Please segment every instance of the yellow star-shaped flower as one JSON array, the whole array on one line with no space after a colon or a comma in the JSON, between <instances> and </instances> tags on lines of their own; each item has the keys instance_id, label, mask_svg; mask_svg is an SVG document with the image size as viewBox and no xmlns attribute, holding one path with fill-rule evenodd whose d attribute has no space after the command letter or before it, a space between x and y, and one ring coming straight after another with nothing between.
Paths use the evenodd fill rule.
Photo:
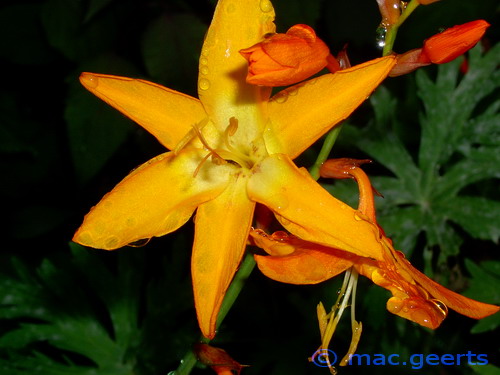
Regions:
<instances>
[{"instance_id":1,"label":"yellow star-shaped flower","mask_svg":"<svg viewBox=\"0 0 500 375\"><path fill-rule=\"evenodd\" d=\"M144 239L164 235L174 231L184 224L196 209L192 267L195 302L199 324L203 334L209 338L214 338L217 315L227 289L242 258L252 223L254 208L257 202L268 206L287 230L299 237L366 257L382 260L383 251L375 225L358 217L355 210L334 198L312 179L307 172L296 167L292 160L341 120L350 115L383 80L394 65L393 57L380 58L333 74L327 74L282 91L270 98L271 88L246 84L247 62L238 51L262 41L264 36L275 31L273 6L266 0L227 1L219 0L200 55L198 86L198 99L143 80L88 73L82 73L80 80L87 89L135 121L156 137L170 151L155 157L132 172L98 203L85 217L84 222L75 235L74 241L87 246L110 250Z\"/></svg>"}]
</instances>

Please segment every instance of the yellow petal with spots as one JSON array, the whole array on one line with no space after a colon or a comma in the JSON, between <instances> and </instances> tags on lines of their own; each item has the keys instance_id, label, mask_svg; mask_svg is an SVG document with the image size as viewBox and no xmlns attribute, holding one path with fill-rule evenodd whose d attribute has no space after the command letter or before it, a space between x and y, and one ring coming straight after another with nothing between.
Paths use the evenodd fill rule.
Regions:
<instances>
[{"instance_id":1,"label":"yellow petal with spots","mask_svg":"<svg viewBox=\"0 0 500 375\"><path fill-rule=\"evenodd\" d=\"M259 135L264 125L262 118L269 95L270 89L247 84L245 79L248 67L247 62L238 51L249 47L261 41L265 34L275 31L273 6L269 0L220 0L217 5L211 25L207 33L202 50L199 63L199 70L198 89L199 97L211 119L223 132L229 123L229 118L237 118L239 129L231 141L238 147L245 147Z\"/></svg>"},{"instance_id":2,"label":"yellow petal with spots","mask_svg":"<svg viewBox=\"0 0 500 375\"><path fill-rule=\"evenodd\" d=\"M361 213L335 198L324 189L304 170L299 170L293 163L288 156L281 154L275 154L264 159L261 163L254 167L254 173L250 178L248 186L249 198L263 204L271 209L284 227L299 238L319 244L332 247L365 257L381 259L384 249L380 241L380 233L376 225L366 220Z\"/></svg>"},{"instance_id":3,"label":"yellow petal with spots","mask_svg":"<svg viewBox=\"0 0 500 375\"><path fill-rule=\"evenodd\" d=\"M373 60L333 74L326 74L284 90L272 97L268 107L270 122L264 136L269 153L284 153L294 159L336 124L345 119L360 105L385 78L395 63L394 57L390 56Z\"/></svg>"},{"instance_id":4,"label":"yellow petal with spots","mask_svg":"<svg viewBox=\"0 0 500 375\"><path fill-rule=\"evenodd\" d=\"M224 192L215 199L201 205L197 211L195 221L195 234L191 267L196 309L200 328L204 336L211 339L215 336L216 323L218 314L226 291L237 269L243 255L247 241L254 210L255 204L248 199L246 192L247 177L239 174Z\"/></svg>"},{"instance_id":5,"label":"yellow petal with spots","mask_svg":"<svg viewBox=\"0 0 500 375\"><path fill-rule=\"evenodd\" d=\"M109 250L115 249L136 241L164 235L177 229L185 223L199 204L215 198L225 189L229 181L228 165L217 166L210 163L205 163L194 178L193 173L204 155L201 150L187 149L176 156L171 152L163 154L149 161L130 174L109 193L86 215L83 223L74 236L73 241L91 247Z\"/></svg>"},{"instance_id":6,"label":"yellow petal with spots","mask_svg":"<svg viewBox=\"0 0 500 375\"><path fill-rule=\"evenodd\" d=\"M207 116L199 100L184 94L144 80L115 76L90 73L82 73L79 80L89 91L112 106L143 127L154 136L166 147L171 150L175 148L178 142L192 129L192 125L200 122Z\"/></svg>"}]
</instances>

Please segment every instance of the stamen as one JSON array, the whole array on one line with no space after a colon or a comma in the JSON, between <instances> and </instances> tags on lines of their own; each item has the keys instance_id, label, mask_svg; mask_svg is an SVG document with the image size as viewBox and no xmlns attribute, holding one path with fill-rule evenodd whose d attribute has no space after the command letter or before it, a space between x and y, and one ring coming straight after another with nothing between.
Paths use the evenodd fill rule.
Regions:
<instances>
[{"instance_id":1,"label":"stamen","mask_svg":"<svg viewBox=\"0 0 500 375\"><path fill-rule=\"evenodd\" d=\"M209 121L209 117L207 117L203 119L203 120L196 124L192 125L192 129L180 140L173 151L176 156L193 138L197 135L196 128L200 134L201 130L207 125Z\"/></svg>"},{"instance_id":2,"label":"stamen","mask_svg":"<svg viewBox=\"0 0 500 375\"><path fill-rule=\"evenodd\" d=\"M341 366L348 364L350 357L356 350L360 339L362 328L362 324L356 321L354 311L355 304L354 302L358 277L358 273L354 268L350 268L345 274L344 280L336 302L333 306L331 312L326 316L324 312L324 308L321 303L318 307L318 318L320 321L320 330L322 338L321 349L325 350L326 354L326 362L332 375L337 373L335 367L330 364L326 349L328 349L331 340L342 315L350 299L351 301L351 315L352 337L350 346L348 351L339 364Z\"/></svg>"},{"instance_id":3,"label":"stamen","mask_svg":"<svg viewBox=\"0 0 500 375\"><path fill-rule=\"evenodd\" d=\"M229 118L229 124L226 128L224 134L224 142L231 156L231 157L227 158L234 161L241 166L250 168L252 163L248 159L248 157L232 146L230 142L230 137L234 135L238 128L238 120L234 117Z\"/></svg>"},{"instance_id":4,"label":"stamen","mask_svg":"<svg viewBox=\"0 0 500 375\"><path fill-rule=\"evenodd\" d=\"M201 161L198 165L193 174L193 177L196 177L199 171L203 165L210 156L215 157L219 160L219 164L223 164L227 161L219 155L214 149L209 146L201 131L201 130L198 126L194 125L192 130L196 133L195 134L200 140L203 145L209 152Z\"/></svg>"}]
</instances>

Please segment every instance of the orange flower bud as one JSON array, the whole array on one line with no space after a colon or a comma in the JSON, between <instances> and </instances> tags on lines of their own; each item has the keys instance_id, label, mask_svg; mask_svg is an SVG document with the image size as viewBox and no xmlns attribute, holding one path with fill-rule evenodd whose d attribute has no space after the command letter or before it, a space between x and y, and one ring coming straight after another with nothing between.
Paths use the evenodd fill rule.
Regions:
<instances>
[{"instance_id":1,"label":"orange flower bud","mask_svg":"<svg viewBox=\"0 0 500 375\"><path fill-rule=\"evenodd\" d=\"M419 61L423 63L431 63L440 64L449 62L463 54L470 49L481 39L490 24L483 20L476 20L460 25L455 26L431 37L425 41L422 53Z\"/></svg>"},{"instance_id":2,"label":"orange flower bud","mask_svg":"<svg viewBox=\"0 0 500 375\"><path fill-rule=\"evenodd\" d=\"M307 25L299 24L293 26L284 34L275 34L267 38L263 41L253 46L239 51L241 55L248 60L249 64L248 74L246 80L249 84L268 86L287 86L304 80L326 67L328 63L327 59L330 54L329 49L325 43L317 37L313 29Z\"/></svg>"},{"instance_id":3,"label":"orange flower bud","mask_svg":"<svg viewBox=\"0 0 500 375\"><path fill-rule=\"evenodd\" d=\"M240 374L242 368L247 366L240 364L231 358L225 350L211 346L207 344L201 343L197 343L194 347L194 351L199 361L209 366L219 375L229 375Z\"/></svg>"}]
</instances>

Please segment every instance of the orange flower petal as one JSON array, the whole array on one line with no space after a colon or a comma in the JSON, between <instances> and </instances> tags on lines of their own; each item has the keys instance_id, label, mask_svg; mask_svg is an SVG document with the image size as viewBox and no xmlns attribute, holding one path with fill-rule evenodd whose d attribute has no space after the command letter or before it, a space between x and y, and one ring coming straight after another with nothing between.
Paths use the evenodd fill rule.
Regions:
<instances>
[{"instance_id":1,"label":"orange flower petal","mask_svg":"<svg viewBox=\"0 0 500 375\"><path fill-rule=\"evenodd\" d=\"M397 263L420 285L434 298L444 303L449 308L463 315L476 319L481 319L499 311L500 307L493 305L481 302L465 297L446 288L427 277L427 276L416 269L401 255L399 255L401 261Z\"/></svg>"},{"instance_id":2,"label":"orange flower petal","mask_svg":"<svg viewBox=\"0 0 500 375\"><path fill-rule=\"evenodd\" d=\"M89 73L81 73L80 81L86 89L136 122L157 138L166 148L172 150L183 137L192 129L192 125L201 121L207 116L199 100L189 96L154 83L138 79L108 75Z\"/></svg>"},{"instance_id":3,"label":"orange flower petal","mask_svg":"<svg viewBox=\"0 0 500 375\"><path fill-rule=\"evenodd\" d=\"M273 154L254 167L254 172L248 182L248 194L251 199L268 207L272 210L285 228L292 233L302 239L342 250L362 256L382 259L383 248L379 240L380 232L377 226L365 219L362 214L335 198L325 190L304 170L299 170L287 155Z\"/></svg>"},{"instance_id":4,"label":"orange flower petal","mask_svg":"<svg viewBox=\"0 0 500 375\"><path fill-rule=\"evenodd\" d=\"M246 194L247 177L240 175L227 188L224 192L215 199L199 206L195 219L195 234L191 264L195 303L199 325L204 336L211 339L215 336L217 316L226 291L238 267L244 252L253 215L255 203L250 201Z\"/></svg>"},{"instance_id":5,"label":"orange flower petal","mask_svg":"<svg viewBox=\"0 0 500 375\"><path fill-rule=\"evenodd\" d=\"M274 18L275 14L271 2L267 0L247 0L243 1L225 0L219 0L217 4L211 24L204 41L199 62L198 95L209 117L222 133L227 128L229 119L233 117L239 121L238 142L246 146L256 139L261 132L265 124L261 117L262 106L266 105L270 94L270 90L245 83L247 63L238 51L261 41L266 34L275 32Z\"/></svg>"},{"instance_id":6,"label":"orange flower petal","mask_svg":"<svg viewBox=\"0 0 500 375\"><path fill-rule=\"evenodd\" d=\"M431 37L425 41L421 58L421 62L431 62L437 64L442 64L453 60L473 47L482 37L490 24L483 20L476 20L449 28L442 32Z\"/></svg>"},{"instance_id":7,"label":"orange flower petal","mask_svg":"<svg viewBox=\"0 0 500 375\"><path fill-rule=\"evenodd\" d=\"M172 153L163 154L147 162L132 172L109 193L86 215L83 223L74 236L73 241L89 247L111 250L124 246L139 240L163 235L172 232L184 224L190 217L197 206L218 196L225 189L229 182L227 170L227 166L203 166L195 179L192 174L201 161L204 155L204 151L191 149L182 152L176 156Z\"/></svg>"},{"instance_id":8,"label":"orange flower petal","mask_svg":"<svg viewBox=\"0 0 500 375\"><path fill-rule=\"evenodd\" d=\"M280 236L276 238L266 235L260 231L251 231L250 233L256 245L270 253L278 253L282 250L286 255L269 256L253 255L261 272L268 277L276 281L292 284L316 284L329 279L345 271L353 265L355 257L354 255L338 250L304 241L292 236ZM292 252L288 254L285 252Z\"/></svg>"},{"instance_id":9,"label":"orange flower petal","mask_svg":"<svg viewBox=\"0 0 500 375\"><path fill-rule=\"evenodd\" d=\"M293 160L313 143L335 125L349 116L372 92L386 77L395 62L395 57L388 56L330 74L326 74L314 79L291 87L276 94L269 103L269 110L270 122L264 136L269 153L287 153Z\"/></svg>"}]
</instances>

